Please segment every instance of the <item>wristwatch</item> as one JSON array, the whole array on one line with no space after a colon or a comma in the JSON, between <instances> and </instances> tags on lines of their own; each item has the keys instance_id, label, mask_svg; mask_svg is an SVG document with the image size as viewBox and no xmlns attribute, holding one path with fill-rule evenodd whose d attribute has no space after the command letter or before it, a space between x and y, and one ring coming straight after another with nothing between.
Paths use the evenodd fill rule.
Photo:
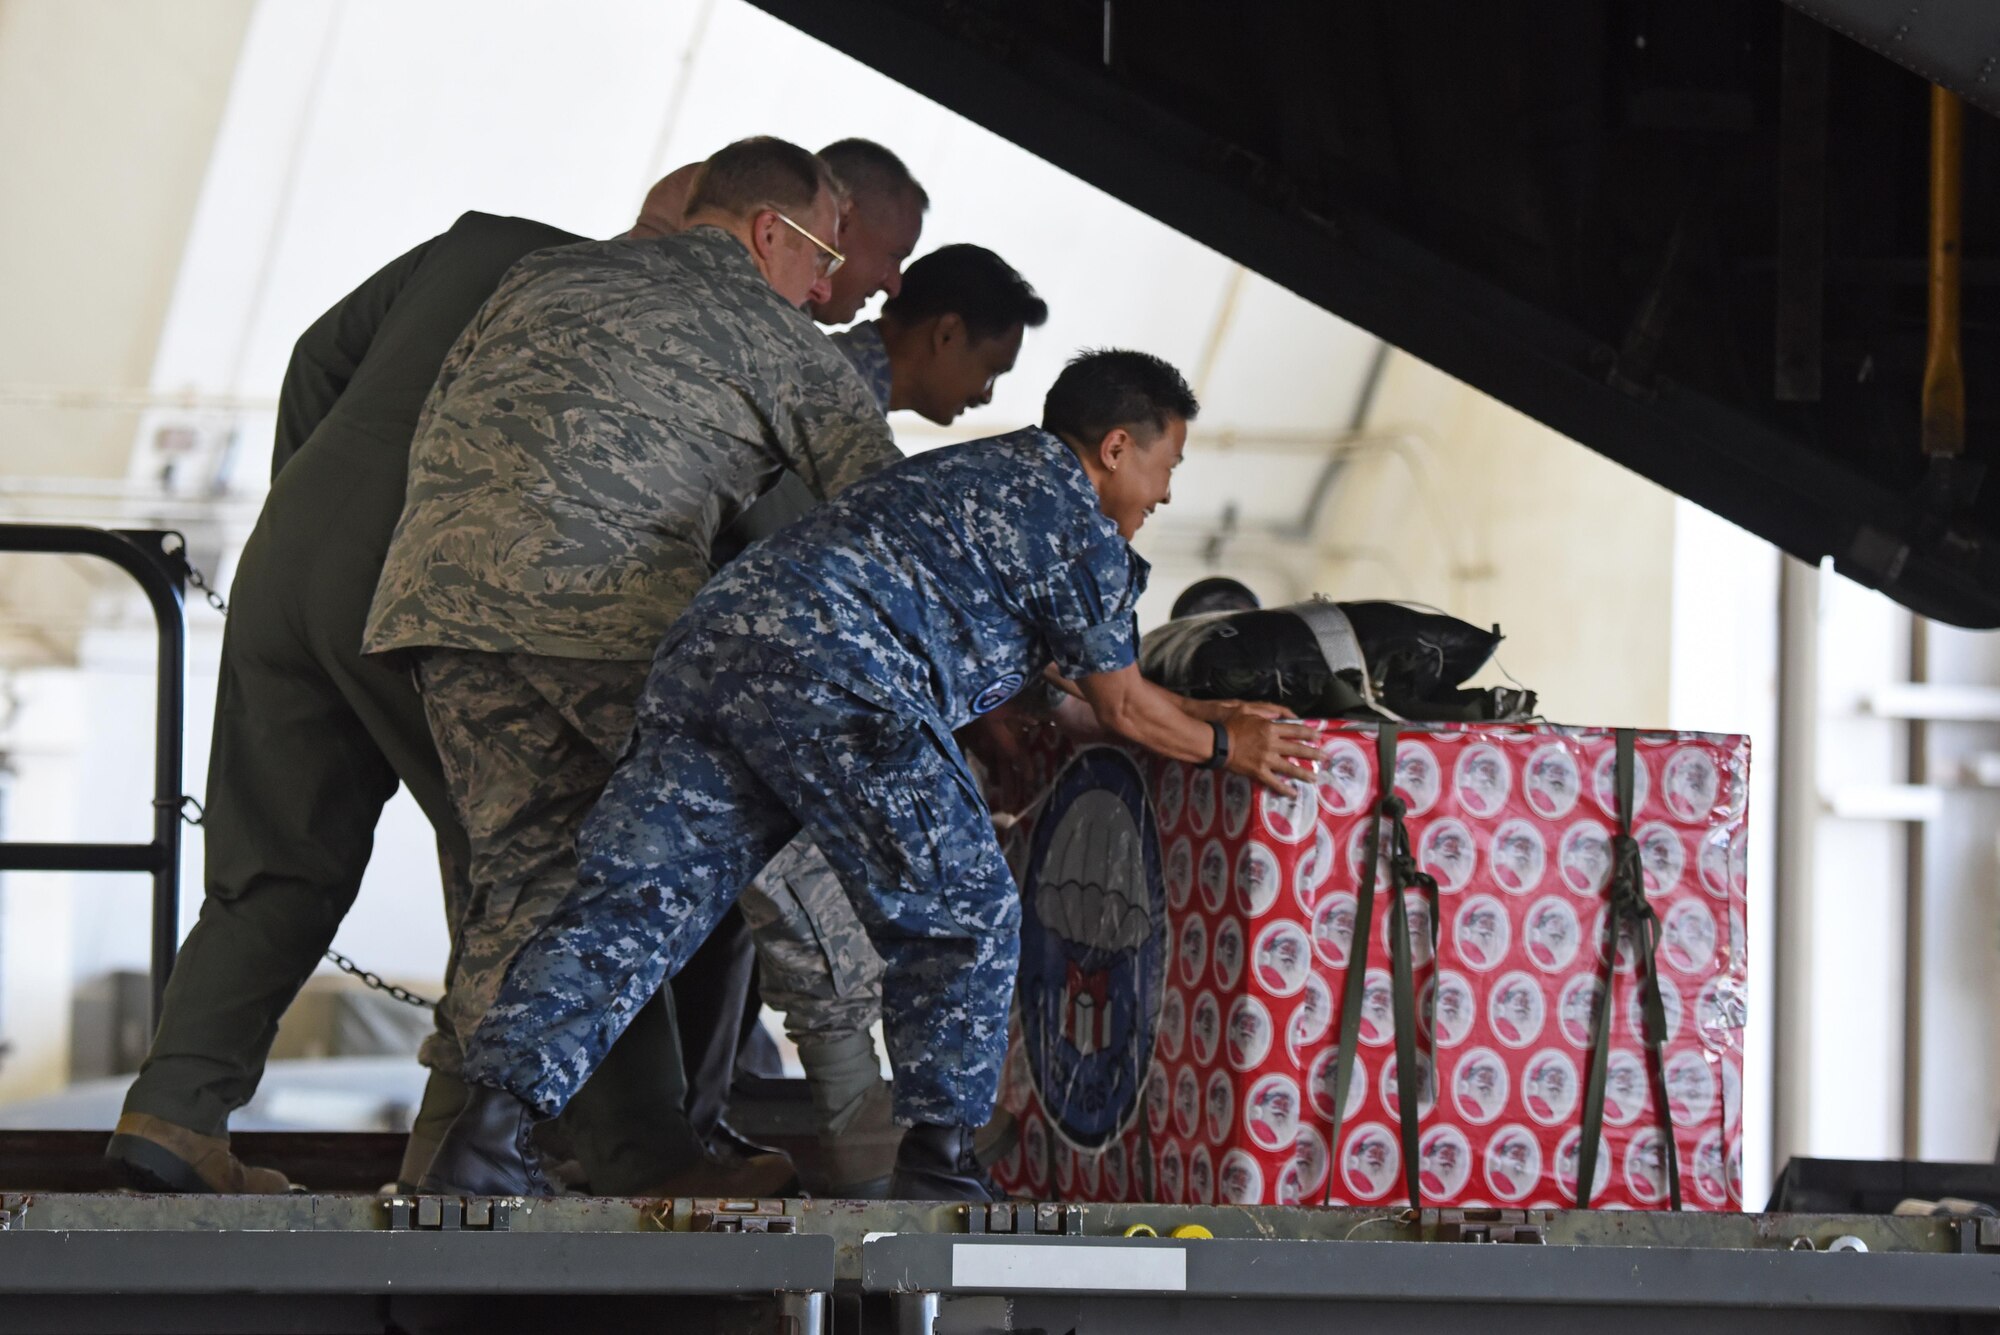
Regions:
<instances>
[{"instance_id":1,"label":"wristwatch","mask_svg":"<svg viewBox=\"0 0 2000 1335\"><path fill-rule=\"evenodd\" d=\"M1226 765L1229 755L1229 733L1224 723L1217 721L1210 721L1209 725L1214 733L1214 748L1211 757L1200 763L1199 768L1211 770L1219 769Z\"/></svg>"}]
</instances>

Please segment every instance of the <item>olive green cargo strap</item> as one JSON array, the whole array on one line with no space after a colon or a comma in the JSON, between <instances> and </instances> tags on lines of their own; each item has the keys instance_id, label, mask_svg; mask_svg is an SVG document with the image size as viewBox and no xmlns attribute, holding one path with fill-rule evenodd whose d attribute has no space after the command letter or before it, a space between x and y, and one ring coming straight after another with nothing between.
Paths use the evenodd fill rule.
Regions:
<instances>
[{"instance_id":1,"label":"olive green cargo strap","mask_svg":"<svg viewBox=\"0 0 2000 1335\"><path fill-rule=\"evenodd\" d=\"M1395 793L1396 751L1400 728L1392 721L1378 727L1377 746L1378 799L1370 810L1366 854L1359 887L1341 1009L1328 1154L1328 1172L1324 1200L1330 1202L1345 1108L1351 1084L1372 932L1379 845L1385 821L1391 835L1389 926L1399 1114L1406 1191L1412 1208L1421 1208L1421 1181L1418 1126L1423 1088L1416 1056L1416 1005L1405 890L1412 886L1424 887L1430 911L1429 929L1434 959L1438 937L1439 895L1436 879L1418 868L1404 821L1407 806Z\"/></svg>"},{"instance_id":2,"label":"olive green cargo strap","mask_svg":"<svg viewBox=\"0 0 2000 1335\"><path fill-rule=\"evenodd\" d=\"M1576 1194L1578 1208L1588 1208L1592 1196L1604 1113L1618 947L1622 927L1629 925L1639 974L1639 996L1651 1094L1662 1132L1662 1154L1672 1210L1679 1211L1682 1203L1677 1147L1664 1076L1663 1046L1667 1037L1666 1017L1657 972L1658 918L1646 896L1639 845L1631 834L1634 817L1634 732L1623 728L1616 733L1615 778L1619 828L1613 839L1614 861L1606 920L1604 990L1595 1014L1592 1054L1584 1094Z\"/></svg>"},{"instance_id":3,"label":"olive green cargo strap","mask_svg":"<svg viewBox=\"0 0 2000 1335\"><path fill-rule=\"evenodd\" d=\"M1433 960L1436 953L1440 893L1435 878L1417 867L1405 821L1406 804L1394 794L1392 776L1389 793L1381 801L1384 816L1390 823L1392 838L1390 920L1393 1004L1398 1085L1398 1106L1406 1186L1411 1208L1422 1208L1419 1124L1424 1087L1415 1049L1417 1035L1416 1000L1406 890L1414 885L1424 887L1429 911L1429 932ZM1390 768L1393 777L1393 747Z\"/></svg>"}]
</instances>

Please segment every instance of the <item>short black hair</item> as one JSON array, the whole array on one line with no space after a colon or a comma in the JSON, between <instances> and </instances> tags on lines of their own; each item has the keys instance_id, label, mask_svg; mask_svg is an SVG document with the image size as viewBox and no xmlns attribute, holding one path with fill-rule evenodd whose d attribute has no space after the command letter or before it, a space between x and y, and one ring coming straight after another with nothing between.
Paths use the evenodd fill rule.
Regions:
<instances>
[{"instance_id":1,"label":"short black hair","mask_svg":"<svg viewBox=\"0 0 2000 1335\"><path fill-rule=\"evenodd\" d=\"M766 208L794 211L809 210L823 188L837 195L840 187L827 164L813 154L789 142L770 136L757 136L733 142L711 156L703 165L690 191L684 212L689 215L712 209L735 218L748 218Z\"/></svg>"},{"instance_id":2,"label":"short black hair","mask_svg":"<svg viewBox=\"0 0 2000 1335\"><path fill-rule=\"evenodd\" d=\"M890 196L906 192L915 199L921 211L927 211L930 203L927 193L896 154L874 141L858 138L848 138L829 144L819 152L820 159L830 167L846 192L851 196L857 192Z\"/></svg>"},{"instance_id":3,"label":"short black hair","mask_svg":"<svg viewBox=\"0 0 2000 1335\"><path fill-rule=\"evenodd\" d=\"M980 246L959 243L945 246L910 263L904 270L900 291L884 303L881 314L908 325L945 314L958 314L975 340L997 337L1017 325L1039 327L1047 320L1048 306L1029 283L997 254Z\"/></svg>"},{"instance_id":4,"label":"short black hair","mask_svg":"<svg viewBox=\"0 0 2000 1335\"><path fill-rule=\"evenodd\" d=\"M1155 432L1165 429L1169 416L1192 422L1199 412L1199 402L1178 370L1161 358L1131 349L1082 350L1067 363L1045 398L1042 429L1092 447L1114 428L1147 425Z\"/></svg>"},{"instance_id":5,"label":"short black hair","mask_svg":"<svg viewBox=\"0 0 2000 1335\"><path fill-rule=\"evenodd\" d=\"M1255 593L1239 581L1226 576L1210 576L1197 581L1178 595L1170 613L1170 620L1207 613L1257 610L1262 606Z\"/></svg>"}]
</instances>

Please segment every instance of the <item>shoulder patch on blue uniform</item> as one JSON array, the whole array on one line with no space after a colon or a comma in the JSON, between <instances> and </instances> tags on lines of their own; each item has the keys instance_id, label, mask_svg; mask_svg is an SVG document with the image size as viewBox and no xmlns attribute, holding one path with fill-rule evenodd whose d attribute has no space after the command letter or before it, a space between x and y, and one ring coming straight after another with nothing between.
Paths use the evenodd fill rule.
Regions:
<instances>
[{"instance_id":1,"label":"shoulder patch on blue uniform","mask_svg":"<svg viewBox=\"0 0 2000 1335\"><path fill-rule=\"evenodd\" d=\"M980 691L971 702L970 707L974 715L984 714L1005 703L1020 691L1026 679L1021 672L1009 672L996 679Z\"/></svg>"}]
</instances>

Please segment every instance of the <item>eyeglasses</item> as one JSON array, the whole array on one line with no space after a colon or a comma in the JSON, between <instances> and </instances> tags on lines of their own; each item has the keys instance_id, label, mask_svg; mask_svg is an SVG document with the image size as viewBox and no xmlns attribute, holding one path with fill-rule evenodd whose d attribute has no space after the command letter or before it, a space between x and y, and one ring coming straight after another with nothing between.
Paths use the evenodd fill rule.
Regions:
<instances>
[{"instance_id":1,"label":"eyeglasses","mask_svg":"<svg viewBox=\"0 0 2000 1335\"><path fill-rule=\"evenodd\" d=\"M845 261L845 256L831 247L780 211L773 210L774 215L806 239L822 253L816 260L821 276L830 277L841 268Z\"/></svg>"}]
</instances>

